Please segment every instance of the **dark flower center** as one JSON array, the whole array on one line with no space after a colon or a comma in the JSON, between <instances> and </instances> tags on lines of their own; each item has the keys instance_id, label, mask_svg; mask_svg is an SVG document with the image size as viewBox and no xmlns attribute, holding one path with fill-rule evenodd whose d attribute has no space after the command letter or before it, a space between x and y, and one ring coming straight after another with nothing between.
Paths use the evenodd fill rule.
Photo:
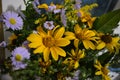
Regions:
<instances>
[{"instance_id":1,"label":"dark flower center","mask_svg":"<svg viewBox=\"0 0 120 80\"><path fill-rule=\"evenodd\" d=\"M112 37L109 35L102 35L101 38L101 40L105 42L106 43L111 43L112 41Z\"/></svg>"}]
</instances>

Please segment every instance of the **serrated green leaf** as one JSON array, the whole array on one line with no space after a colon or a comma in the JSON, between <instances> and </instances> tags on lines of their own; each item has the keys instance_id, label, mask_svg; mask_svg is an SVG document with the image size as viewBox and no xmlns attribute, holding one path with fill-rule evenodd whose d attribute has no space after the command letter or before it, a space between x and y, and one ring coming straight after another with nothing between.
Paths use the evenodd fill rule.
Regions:
<instances>
[{"instance_id":1,"label":"serrated green leaf","mask_svg":"<svg viewBox=\"0 0 120 80\"><path fill-rule=\"evenodd\" d=\"M94 25L94 29L99 32L109 33L112 32L113 29L117 27L117 25L120 20L120 9L104 14L96 19L93 25Z\"/></svg>"}]
</instances>

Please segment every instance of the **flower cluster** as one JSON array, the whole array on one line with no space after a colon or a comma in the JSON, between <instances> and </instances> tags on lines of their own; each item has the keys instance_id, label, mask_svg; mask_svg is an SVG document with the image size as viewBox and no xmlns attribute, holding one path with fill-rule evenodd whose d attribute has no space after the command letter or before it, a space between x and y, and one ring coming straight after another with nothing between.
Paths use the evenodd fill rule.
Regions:
<instances>
[{"instance_id":1,"label":"flower cluster","mask_svg":"<svg viewBox=\"0 0 120 80\"><path fill-rule=\"evenodd\" d=\"M118 18L120 11L120 10L117 10L103 15L98 17L93 16L91 13L92 9L98 6L96 3L90 5L86 5L82 6L82 1L80 0L65 0L59 4L54 4L52 1L51 4L41 3L37 0L28 0L25 4L27 9L16 12L12 11L3 12L2 16L2 20L6 27L6 31L10 31L12 34L9 38L9 42L6 46L7 49L11 51L11 55L9 59L9 65L6 63L8 63L6 60L5 64L12 76L13 76L14 80L19 80L18 77L22 80L35 80L36 77L40 78L40 80L65 80L70 77L71 79L72 80L86 80L87 78L96 79L110 80L108 67L112 58L117 54L119 54L120 46L120 37L112 32L116 25L120 19L120 18Z\"/></svg>"}]
</instances>

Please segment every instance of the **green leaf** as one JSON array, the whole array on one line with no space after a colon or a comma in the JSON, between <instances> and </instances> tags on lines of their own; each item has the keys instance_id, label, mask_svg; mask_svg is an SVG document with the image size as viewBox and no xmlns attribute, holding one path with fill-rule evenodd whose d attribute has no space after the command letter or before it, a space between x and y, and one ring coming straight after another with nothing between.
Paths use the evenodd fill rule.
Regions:
<instances>
[{"instance_id":1,"label":"green leaf","mask_svg":"<svg viewBox=\"0 0 120 80\"><path fill-rule=\"evenodd\" d=\"M110 12L109 12L105 14L104 14L96 19L93 25L95 26L93 27L96 31L101 32L108 33L112 32L114 28L116 28L118 23L120 20L120 9Z\"/></svg>"}]
</instances>

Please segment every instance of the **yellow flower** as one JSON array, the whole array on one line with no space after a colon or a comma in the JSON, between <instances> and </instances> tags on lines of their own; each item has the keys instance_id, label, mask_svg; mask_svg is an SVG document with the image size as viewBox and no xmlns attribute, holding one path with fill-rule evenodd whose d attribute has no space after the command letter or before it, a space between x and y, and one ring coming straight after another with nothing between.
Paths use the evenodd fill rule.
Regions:
<instances>
[{"instance_id":1,"label":"yellow flower","mask_svg":"<svg viewBox=\"0 0 120 80\"><path fill-rule=\"evenodd\" d=\"M8 44L12 44L13 40L17 39L17 36L14 34L12 34L9 38L10 43Z\"/></svg>"},{"instance_id":2,"label":"yellow flower","mask_svg":"<svg viewBox=\"0 0 120 80\"><path fill-rule=\"evenodd\" d=\"M95 21L96 17L91 17L91 14L89 13L83 12L85 11L80 10L81 16L81 21L85 23L86 21L90 29L91 27L92 29L93 23Z\"/></svg>"},{"instance_id":3,"label":"yellow flower","mask_svg":"<svg viewBox=\"0 0 120 80\"><path fill-rule=\"evenodd\" d=\"M84 50L80 51L82 50L77 50L76 48L75 52L74 49L71 50L71 54L68 54L71 56L67 58L63 63L65 64L69 64L69 67L74 67L74 69L77 69L79 66L79 61L80 59L85 57Z\"/></svg>"},{"instance_id":4,"label":"yellow flower","mask_svg":"<svg viewBox=\"0 0 120 80\"><path fill-rule=\"evenodd\" d=\"M94 50L95 48L95 46L92 41L96 41L95 38L96 40L95 33L95 32L91 30L86 29L88 28L81 29L83 28L79 27L78 23L74 28L74 32L76 33L70 32L65 32L66 38L68 39L72 39L70 40L74 39L74 45L77 49L78 47L78 45L80 41L82 41L85 48L88 49L89 49L89 48Z\"/></svg>"},{"instance_id":5,"label":"yellow flower","mask_svg":"<svg viewBox=\"0 0 120 80\"><path fill-rule=\"evenodd\" d=\"M44 59L46 61L50 60L49 59L49 54L51 53L53 59L57 61L58 59L59 54L60 56L64 57L66 56L66 52L61 48L59 47L64 47L68 45L69 43L70 45L70 41L69 40L62 37L65 31L65 28L63 27L60 28L56 30L56 29L51 30L47 31L47 34L41 27L39 28L38 29L38 34L34 33L30 34L30 36L26 39L31 42L29 45L30 48L36 48L34 51L35 55L37 53L43 53Z\"/></svg>"},{"instance_id":6,"label":"yellow flower","mask_svg":"<svg viewBox=\"0 0 120 80\"><path fill-rule=\"evenodd\" d=\"M97 70L95 74L96 75L102 75L103 79L106 80L111 80L109 76L108 77L109 70L107 69L108 65L107 63L104 67L103 67L97 59L94 66L94 67L98 69Z\"/></svg>"},{"instance_id":7,"label":"yellow flower","mask_svg":"<svg viewBox=\"0 0 120 80\"><path fill-rule=\"evenodd\" d=\"M99 50L105 48L107 48L111 53L114 52L118 53L120 48L120 43L119 42L120 38L118 37L113 37L110 35L101 33L99 34L100 40L99 39L98 44L96 48Z\"/></svg>"}]
</instances>

